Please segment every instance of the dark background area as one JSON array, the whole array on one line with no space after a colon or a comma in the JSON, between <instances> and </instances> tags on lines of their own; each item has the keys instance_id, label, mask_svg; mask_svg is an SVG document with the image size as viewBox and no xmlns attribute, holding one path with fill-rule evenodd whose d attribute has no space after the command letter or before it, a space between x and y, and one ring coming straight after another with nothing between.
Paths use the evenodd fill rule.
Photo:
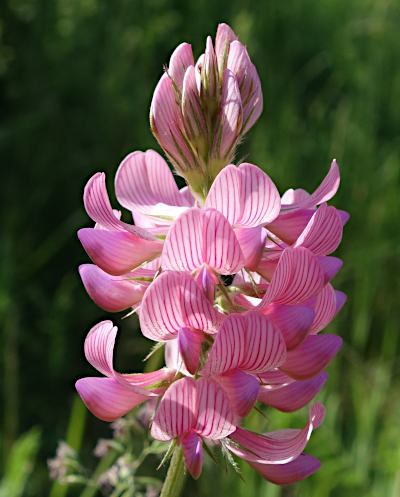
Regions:
<instances>
[{"instance_id":1,"label":"dark background area","mask_svg":"<svg viewBox=\"0 0 400 497\"><path fill-rule=\"evenodd\" d=\"M97 171L106 171L111 197L113 177L120 160L132 150L159 149L149 130L148 115L152 92L174 48L183 40L192 43L196 57L203 51L207 34L214 36L218 22L228 22L246 45L260 75L264 94L264 111L238 152L267 171L282 192L291 187L302 187L312 192L326 174L333 156L338 160L342 176L341 188L332 203L352 213L337 255L344 259L344 267L333 285L349 295L348 303L327 331L340 334L346 343L329 370L330 378L320 398L328 408L326 421L311 442L309 452L323 460L323 468L305 483L283 490L262 481L252 470L244 469L245 485L234 474L219 477L217 469L210 468L190 491L192 496L218 491L223 495L308 496L400 496L399 348L400 192L400 4L395 0L303 0L251 2L246 0L185 2L177 0L3 0L0 4L0 82L1 232L0 236L1 410L1 467L5 468L10 451L19 436L35 426L40 434L39 451L23 495L46 496L51 488L45 460L54 454L58 440L65 438L77 377L94 373L83 356L83 341L91 325L108 315L96 307L85 293L76 268L88 259L75 234L78 228L91 225L83 209L82 192L87 179ZM121 330L116 364L121 370L140 371L150 343L139 335L135 318L123 321L119 315L113 318ZM99 436L107 436L109 426L87 415L83 451L89 453ZM271 420L286 427L288 415L271 413Z\"/></svg>"}]
</instances>

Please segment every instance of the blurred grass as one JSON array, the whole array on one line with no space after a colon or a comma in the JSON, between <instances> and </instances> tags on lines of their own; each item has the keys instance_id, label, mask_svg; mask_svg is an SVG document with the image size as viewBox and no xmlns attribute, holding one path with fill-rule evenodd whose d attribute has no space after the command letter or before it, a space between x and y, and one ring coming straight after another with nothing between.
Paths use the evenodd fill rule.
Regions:
<instances>
[{"instance_id":1,"label":"blurred grass","mask_svg":"<svg viewBox=\"0 0 400 497\"><path fill-rule=\"evenodd\" d=\"M83 184L97 170L107 171L110 186L119 160L133 149L157 148L148 128L148 109L153 89L174 47L183 40L192 42L197 55L202 51L206 35L214 32L218 21L228 21L247 45L263 84L265 111L237 154L265 168L282 191L295 185L312 191L324 176L334 156L341 166L342 186L333 204L352 213L338 254L346 263L333 284L349 294L349 301L327 331L340 334L346 343L329 370L329 380L319 398L327 405L327 419L314 436L307 451L323 460L321 471L303 483L282 489L262 481L253 470L242 465L245 482L210 465L197 483L188 481L187 493L194 497L209 494L278 497L332 496L395 497L400 495L400 392L399 357L400 237L398 213L400 209L400 44L400 3L396 0L296 0L255 3L248 0L184 2L180 0L108 0L6 0L0 4L0 133L2 192L1 199L0 318L3 347L0 384L3 392L0 443L3 472L20 435L35 425L43 430L39 455L24 496L48 495L50 487L45 460L54 454L57 440L65 437L76 377L92 373L83 356L82 343L89 326L107 315L92 304L80 284L75 267L87 259L73 232L88 223L81 202ZM136 320L122 321L115 317L121 328L116 365L123 370L140 370L150 344L136 332ZM259 414L246 421L255 429L304 424L306 411L295 415L268 412L268 424ZM82 451L88 460L96 438L109 434L108 426L88 416Z\"/></svg>"}]
</instances>

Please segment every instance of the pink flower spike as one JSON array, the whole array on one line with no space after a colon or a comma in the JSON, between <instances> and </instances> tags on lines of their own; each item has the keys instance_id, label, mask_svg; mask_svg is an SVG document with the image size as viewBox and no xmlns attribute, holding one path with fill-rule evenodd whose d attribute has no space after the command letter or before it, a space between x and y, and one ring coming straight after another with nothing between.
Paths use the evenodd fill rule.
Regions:
<instances>
[{"instance_id":1,"label":"pink flower spike","mask_svg":"<svg viewBox=\"0 0 400 497\"><path fill-rule=\"evenodd\" d=\"M194 65L194 61L192 49L191 45L187 43L181 43L174 51L170 59L168 69L168 74L172 79L176 85L179 90L182 91L183 85L184 76L186 71L188 67Z\"/></svg>"},{"instance_id":2,"label":"pink flower spike","mask_svg":"<svg viewBox=\"0 0 400 497\"><path fill-rule=\"evenodd\" d=\"M325 203L320 206L312 217L304 230L299 237L294 246L302 246L307 248L315 254L320 256L332 253L339 246L342 236L342 222L337 210L332 206L328 207Z\"/></svg>"},{"instance_id":3,"label":"pink flower spike","mask_svg":"<svg viewBox=\"0 0 400 497\"><path fill-rule=\"evenodd\" d=\"M307 454L300 454L297 458L290 462L285 464L277 465L265 464L252 462L248 462L263 478L272 483L279 485L289 485L300 481L306 478L315 472L320 468L321 464L319 460L312 456Z\"/></svg>"},{"instance_id":4,"label":"pink flower spike","mask_svg":"<svg viewBox=\"0 0 400 497\"><path fill-rule=\"evenodd\" d=\"M302 430L283 430L266 434L261 436L238 427L235 432L229 437L243 448L232 445L228 448L236 455L250 462L279 465L291 462L301 454L311 436L312 431L320 426L324 417L325 410L322 404L318 402L310 407L309 421Z\"/></svg>"},{"instance_id":5,"label":"pink flower spike","mask_svg":"<svg viewBox=\"0 0 400 497\"><path fill-rule=\"evenodd\" d=\"M237 228L247 228L265 225L271 222L278 216L280 209L280 198L278 190L268 175L255 165L248 163L244 163L237 167L233 165L229 165L222 169L214 181L211 187L205 203L205 208L213 208L218 210L227 218L231 225Z\"/></svg>"},{"instance_id":6,"label":"pink flower spike","mask_svg":"<svg viewBox=\"0 0 400 497\"><path fill-rule=\"evenodd\" d=\"M103 271L116 276L123 275L136 268L143 263L156 257L161 253L163 245L161 240L148 240L123 231L111 231L103 229L87 228L83 228L78 231L78 237L88 255L96 265L100 267Z\"/></svg>"},{"instance_id":7,"label":"pink flower spike","mask_svg":"<svg viewBox=\"0 0 400 497\"><path fill-rule=\"evenodd\" d=\"M182 448L184 456L186 466L191 475L194 479L198 479L201 474L203 464L204 454L203 456L202 440L200 436L193 431L192 431L187 434L180 437L180 441Z\"/></svg>"},{"instance_id":8,"label":"pink flower spike","mask_svg":"<svg viewBox=\"0 0 400 497\"><path fill-rule=\"evenodd\" d=\"M196 381L198 394L198 415L195 429L197 433L206 438L213 440L218 440L226 437L234 431L236 427L235 425L231 407L223 389L213 380L208 378L201 378Z\"/></svg>"},{"instance_id":9,"label":"pink flower spike","mask_svg":"<svg viewBox=\"0 0 400 497\"><path fill-rule=\"evenodd\" d=\"M307 404L314 398L325 383L328 376L326 372L322 372L317 376L311 379L303 381L294 381L286 385L268 386L261 386L259 391L258 400L269 406L284 412L293 412L303 407Z\"/></svg>"},{"instance_id":10,"label":"pink flower spike","mask_svg":"<svg viewBox=\"0 0 400 497\"><path fill-rule=\"evenodd\" d=\"M163 441L167 441L190 432L195 425L198 407L197 392L196 384L195 380L189 377L185 377L171 384L162 398L152 423L151 432L151 436L157 440Z\"/></svg>"},{"instance_id":11,"label":"pink flower spike","mask_svg":"<svg viewBox=\"0 0 400 497\"><path fill-rule=\"evenodd\" d=\"M226 23L222 23L218 25L215 41L215 50L218 62L218 65L221 75L226 67L229 49L231 42L237 39L236 35L230 27Z\"/></svg>"},{"instance_id":12,"label":"pink flower spike","mask_svg":"<svg viewBox=\"0 0 400 497\"><path fill-rule=\"evenodd\" d=\"M137 304L141 300L149 282L139 281L134 281L129 279L135 277L135 272L127 274L123 276L112 276L106 273L95 265L89 264L84 264L79 267L79 272L86 290L94 302L100 307L109 312L116 312L121 311Z\"/></svg>"},{"instance_id":13,"label":"pink flower spike","mask_svg":"<svg viewBox=\"0 0 400 497\"><path fill-rule=\"evenodd\" d=\"M238 84L235 75L227 68L223 74L222 87L222 92L217 130L212 148L212 156L216 158L225 158L229 160L234 156L234 149L242 127L242 102Z\"/></svg>"},{"instance_id":14,"label":"pink flower spike","mask_svg":"<svg viewBox=\"0 0 400 497\"><path fill-rule=\"evenodd\" d=\"M95 416L104 421L113 421L122 416L141 403L149 399L147 395L139 394L122 386L119 382L112 378L87 377L81 379L76 382L76 388L80 396L87 407Z\"/></svg>"},{"instance_id":15,"label":"pink flower spike","mask_svg":"<svg viewBox=\"0 0 400 497\"><path fill-rule=\"evenodd\" d=\"M233 230L223 215L214 209L201 210L193 207L181 215L171 227L165 241L161 261L164 270L193 271L205 264L220 274L234 274L243 267L243 255Z\"/></svg>"},{"instance_id":16,"label":"pink flower spike","mask_svg":"<svg viewBox=\"0 0 400 497\"><path fill-rule=\"evenodd\" d=\"M323 334L323 335L309 335L302 344L296 348L288 352L286 362L281 366L281 370L291 377L298 380L306 380L315 376L323 370L333 359L342 345L342 339L336 335Z\"/></svg>"},{"instance_id":17,"label":"pink flower spike","mask_svg":"<svg viewBox=\"0 0 400 497\"><path fill-rule=\"evenodd\" d=\"M253 408L259 394L260 386L257 378L238 369L234 369L226 373L217 376L216 379L226 393L235 414L240 417L246 417Z\"/></svg>"},{"instance_id":18,"label":"pink flower spike","mask_svg":"<svg viewBox=\"0 0 400 497\"><path fill-rule=\"evenodd\" d=\"M189 328L184 327L179 330L178 335L178 339L179 351L185 365L190 374L195 374L198 366L201 349L202 342L204 341L204 336L201 332L195 331Z\"/></svg>"},{"instance_id":19,"label":"pink flower spike","mask_svg":"<svg viewBox=\"0 0 400 497\"><path fill-rule=\"evenodd\" d=\"M186 327L210 333L216 333L220 324L222 317L214 308L191 276L186 273L167 271L154 280L147 290L143 298L139 316L143 335L152 340L159 341L165 341L177 338L178 333L180 329Z\"/></svg>"},{"instance_id":20,"label":"pink flower spike","mask_svg":"<svg viewBox=\"0 0 400 497\"><path fill-rule=\"evenodd\" d=\"M284 197L282 200L282 209L303 209L312 208L331 199L336 193L339 187L340 181L340 175L338 166L335 159L334 159L331 164L329 172L317 189L313 193L298 201L296 200L290 203L286 203Z\"/></svg>"}]
</instances>

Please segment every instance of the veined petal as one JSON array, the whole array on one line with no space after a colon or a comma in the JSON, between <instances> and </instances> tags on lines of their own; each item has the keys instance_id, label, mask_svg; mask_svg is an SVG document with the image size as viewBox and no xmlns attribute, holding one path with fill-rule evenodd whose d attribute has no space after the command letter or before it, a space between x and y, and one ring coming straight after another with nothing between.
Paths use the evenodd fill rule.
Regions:
<instances>
[{"instance_id":1,"label":"veined petal","mask_svg":"<svg viewBox=\"0 0 400 497\"><path fill-rule=\"evenodd\" d=\"M324 202L317 210L310 220L306 227L299 237L294 246L302 246L307 248L315 254L318 255L326 255L332 253L339 246L342 236L342 223L337 210L332 206L328 206Z\"/></svg>"},{"instance_id":2,"label":"veined petal","mask_svg":"<svg viewBox=\"0 0 400 497\"><path fill-rule=\"evenodd\" d=\"M78 231L78 237L87 253L94 263L106 272L113 275L122 275L134 269L146 261L153 259L161 253L163 242L156 239L152 240L148 240L123 231L111 231L102 229L88 228L83 228Z\"/></svg>"},{"instance_id":3,"label":"veined petal","mask_svg":"<svg viewBox=\"0 0 400 497\"><path fill-rule=\"evenodd\" d=\"M188 67L186 71L183 83L182 104L182 112L187 136L192 142L198 138L202 138L203 141L207 140L207 127L199 92L197 86L195 71L194 65Z\"/></svg>"},{"instance_id":4,"label":"veined petal","mask_svg":"<svg viewBox=\"0 0 400 497\"><path fill-rule=\"evenodd\" d=\"M317 189L310 195L306 198L289 204L282 202L282 209L305 209L314 207L331 199L337 192L340 182L340 175L338 166L335 159L331 164L329 172Z\"/></svg>"},{"instance_id":5,"label":"veined petal","mask_svg":"<svg viewBox=\"0 0 400 497\"><path fill-rule=\"evenodd\" d=\"M291 245L297 240L305 228L315 212L313 209L300 209L281 213L278 217L268 224L267 229L273 233L286 243Z\"/></svg>"},{"instance_id":6,"label":"veined petal","mask_svg":"<svg viewBox=\"0 0 400 497\"><path fill-rule=\"evenodd\" d=\"M248 415L252 409L257 399L260 388L259 382L255 377L236 369L215 377L215 378L222 387L228 397L233 410L235 414L241 417L244 417Z\"/></svg>"},{"instance_id":7,"label":"veined petal","mask_svg":"<svg viewBox=\"0 0 400 497\"><path fill-rule=\"evenodd\" d=\"M305 380L314 377L328 365L337 353L342 344L342 340L339 336L326 334L322 335L309 335L302 344L287 353L287 361L280 367L283 371L294 379Z\"/></svg>"},{"instance_id":8,"label":"veined petal","mask_svg":"<svg viewBox=\"0 0 400 497\"><path fill-rule=\"evenodd\" d=\"M285 341L287 349L289 350L297 346L303 341L312 325L314 320L314 311L310 307L302 306L293 306L274 304L270 304L262 310L262 313L275 323L279 328Z\"/></svg>"},{"instance_id":9,"label":"veined petal","mask_svg":"<svg viewBox=\"0 0 400 497\"><path fill-rule=\"evenodd\" d=\"M263 96L260 79L255 66L251 63L248 69L248 74L247 79L250 81L249 90L242 103L243 107L243 123L242 134L245 134L251 128L261 115L263 108Z\"/></svg>"},{"instance_id":10,"label":"veined petal","mask_svg":"<svg viewBox=\"0 0 400 497\"><path fill-rule=\"evenodd\" d=\"M134 277L134 272L121 276L112 276L105 272L95 265L89 264L84 264L79 267L79 272L86 290L94 302L102 308L110 312L117 312L128 308L140 302L147 287L149 282L131 280L130 278Z\"/></svg>"},{"instance_id":11,"label":"veined petal","mask_svg":"<svg viewBox=\"0 0 400 497\"><path fill-rule=\"evenodd\" d=\"M194 430L203 437L213 440L224 438L235 430L234 420L231 407L228 399L224 391L214 380L207 378L201 378L196 381L198 394L198 412L197 423Z\"/></svg>"},{"instance_id":12,"label":"veined petal","mask_svg":"<svg viewBox=\"0 0 400 497\"><path fill-rule=\"evenodd\" d=\"M263 252L268 234L265 228L258 226L260 227L236 229L235 234L243 254L245 267L250 270L256 270L260 262Z\"/></svg>"},{"instance_id":13,"label":"veined petal","mask_svg":"<svg viewBox=\"0 0 400 497\"><path fill-rule=\"evenodd\" d=\"M322 330L329 324L336 314L336 295L333 287L328 283L321 291L317 296L314 306L315 317L311 327L310 328L310 334L315 334Z\"/></svg>"},{"instance_id":14,"label":"veined petal","mask_svg":"<svg viewBox=\"0 0 400 497\"><path fill-rule=\"evenodd\" d=\"M258 400L283 412L292 412L301 408L310 402L320 390L326 381L328 376L326 372L322 372L317 376L311 379L303 381L294 381L286 385L266 386L261 386L258 396Z\"/></svg>"},{"instance_id":15,"label":"veined petal","mask_svg":"<svg viewBox=\"0 0 400 497\"><path fill-rule=\"evenodd\" d=\"M323 271L326 284L336 275L343 265L343 261L341 259L331 256L318 256L318 261Z\"/></svg>"},{"instance_id":16,"label":"veined petal","mask_svg":"<svg viewBox=\"0 0 400 497\"><path fill-rule=\"evenodd\" d=\"M323 419L325 410L322 404L318 402L311 407L309 421L302 430L282 430L278 432L268 433L263 436L253 433L238 427L235 432L230 435L230 438L243 447L243 449L233 445L229 447L232 452L242 458L248 461L267 464L283 464L291 462L301 454L309 439L313 430L319 426Z\"/></svg>"},{"instance_id":17,"label":"veined petal","mask_svg":"<svg viewBox=\"0 0 400 497\"><path fill-rule=\"evenodd\" d=\"M190 432L195 424L198 407L196 381L189 377L185 377L173 383L167 390L162 398L152 423L151 432L151 436L157 440L166 441Z\"/></svg>"},{"instance_id":18,"label":"veined petal","mask_svg":"<svg viewBox=\"0 0 400 497\"><path fill-rule=\"evenodd\" d=\"M189 373L195 374L198 366L201 349L202 342L204 341L204 337L203 333L196 331L192 330L189 328L184 327L179 330L178 337L179 352Z\"/></svg>"},{"instance_id":19,"label":"veined petal","mask_svg":"<svg viewBox=\"0 0 400 497\"><path fill-rule=\"evenodd\" d=\"M221 22L218 26L215 41L215 50L218 62L218 65L221 75L226 67L229 50L230 43L238 38L229 25Z\"/></svg>"},{"instance_id":20,"label":"veined petal","mask_svg":"<svg viewBox=\"0 0 400 497\"><path fill-rule=\"evenodd\" d=\"M162 255L162 267L167 270L192 271L206 264L221 274L234 274L243 267L243 255L232 228L228 222L221 213L213 209L201 210L193 207L181 215L170 229L166 238Z\"/></svg>"},{"instance_id":21,"label":"veined petal","mask_svg":"<svg viewBox=\"0 0 400 497\"><path fill-rule=\"evenodd\" d=\"M298 457L289 463L276 465L257 463L248 461L249 464L265 479L272 483L279 485L287 485L295 483L306 478L315 472L320 468L321 464L319 460L312 456L307 454L300 454Z\"/></svg>"},{"instance_id":22,"label":"veined petal","mask_svg":"<svg viewBox=\"0 0 400 497\"><path fill-rule=\"evenodd\" d=\"M84 349L86 358L93 367L106 376L110 377L114 377L113 358L113 351L118 328L110 321L106 320L99 323L92 327L85 340Z\"/></svg>"},{"instance_id":23,"label":"veined petal","mask_svg":"<svg viewBox=\"0 0 400 497\"><path fill-rule=\"evenodd\" d=\"M106 378L88 377L80 379L76 383L76 388L83 401L87 407L95 416L104 421L112 421L122 416L141 403L150 398L148 396L139 394L122 386L119 382L112 378Z\"/></svg>"},{"instance_id":24,"label":"veined petal","mask_svg":"<svg viewBox=\"0 0 400 497\"><path fill-rule=\"evenodd\" d=\"M194 479L198 479L201 474L204 456L203 455L202 440L198 434L192 431L180 437L180 443L181 443L185 461L186 466L191 475Z\"/></svg>"},{"instance_id":25,"label":"veined petal","mask_svg":"<svg viewBox=\"0 0 400 497\"><path fill-rule=\"evenodd\" d=\"M174 51L170 59L168 69L168 73L180 91L182 91L183 85L184 76L187 68L194 65L194 61L192 49L191 45L187 43L181 43Z\"/></svg>"}]
</instances>

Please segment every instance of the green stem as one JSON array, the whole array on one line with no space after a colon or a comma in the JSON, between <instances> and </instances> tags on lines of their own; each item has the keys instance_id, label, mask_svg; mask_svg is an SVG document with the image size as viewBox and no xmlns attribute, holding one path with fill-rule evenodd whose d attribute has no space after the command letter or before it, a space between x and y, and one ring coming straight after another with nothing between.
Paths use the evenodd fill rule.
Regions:
<instances>
[{"instance_id":1,"label":"green stem","mask_svg":"<svg viewBox=\"0 0 400 497\"><path fill-rule=\"evenodd\" d=\"M185 477L184 466L184 459L182 450L180 446L176 446L172 457L165 481L163 486L160 497L179 497L182 490Z\"/></svg>"}]
</instances>

